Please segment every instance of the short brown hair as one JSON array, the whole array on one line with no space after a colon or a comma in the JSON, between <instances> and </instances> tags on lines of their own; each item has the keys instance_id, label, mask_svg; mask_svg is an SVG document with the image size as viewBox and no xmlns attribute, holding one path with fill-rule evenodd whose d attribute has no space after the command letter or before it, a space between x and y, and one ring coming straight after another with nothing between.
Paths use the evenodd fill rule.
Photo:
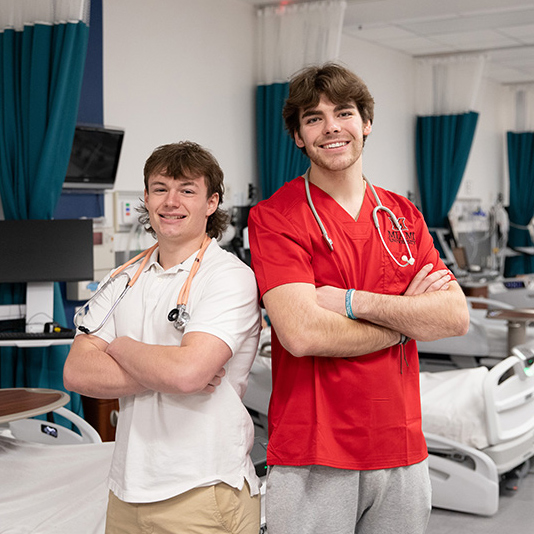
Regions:
<instances>
[{"instance_id":1,"label":"short brown hair","mask_svg":"<svg viewBox=\"0 0 534 534\"><path fill-rule=\"evenodd\" d=\"M334 104L346 104L354 101L364 124L368 121L372 122L374 118L374 100L367 87L363 81L351 71L335 63L327 63L321 66L314 66L308 67L298 72L291 78L289 88L289 95L285 103L283 112L286 128L291 136L295 139L295 133L300 133L300 111L318 105L320 99L323 94Z\"/></svg>"},{"instance_id":2,"label":"short brown hair","mask_svg":"<svg viewBox=\"0 0 534 534\"><path fill-rule=\"evenodd\" d=\"M148 191L149 177L156 175L162 175L176 179L189 178L204 178L207 189L207 199L217 192L219 199L217 210L207 219L206 233L212 238L220 239L229 224L229 214L220 208L223 201L224 189L224 174L217 161L211 153L198 144L190 141L181 142L163 145L155 149L151 155L146 161L144 168L144 182L145 190ZM155 233L150 224L148 210L144 204L137 210L140 212L139 221L154 237Z\"/></svg>"}]
</instances>

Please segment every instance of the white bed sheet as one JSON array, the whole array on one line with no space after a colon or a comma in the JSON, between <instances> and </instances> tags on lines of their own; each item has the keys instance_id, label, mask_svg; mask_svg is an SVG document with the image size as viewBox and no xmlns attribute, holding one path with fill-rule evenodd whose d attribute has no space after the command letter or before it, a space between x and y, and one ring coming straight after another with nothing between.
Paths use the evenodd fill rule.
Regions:
<instances>
[{"instance_id":1,"label":"white bed sheet","mask_svg":"<svg viewBox=\"0 0 534 534\"><path fill-rule=\"evenodd\" d=\"M107 480L114 443L67 445L44 445L16 440L5 436L0 436L0 534L104 534L108 495Z\"/></svg>"},{"instance_id":2,"label":"white bed sheet","mask_svg":"<svg viewBox=\"0 0 534 534\"><path fill-rule=\"evenodd\" d=\"M486 422L483 383L489 371L485 366L476 368L455 370L431 373L427 372L420 373L422 408L423 431L448 438L477 449L483 449L489 446Z\"/></svg>"}]
</instances>

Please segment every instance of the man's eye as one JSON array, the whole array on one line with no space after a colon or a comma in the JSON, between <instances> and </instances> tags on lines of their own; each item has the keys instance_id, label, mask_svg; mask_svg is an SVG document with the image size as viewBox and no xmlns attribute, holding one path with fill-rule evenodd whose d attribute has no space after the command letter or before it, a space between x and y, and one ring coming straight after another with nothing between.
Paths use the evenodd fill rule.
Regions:
<instances>
[{"instance_id":1,"label":"man's eye","mask_svg":"<svg viewBox=\"0 0 534 534\"><path fill-rule=\"evenodd\" d=\"M319 119L319 117L311 117L306 120L306 124L312 124L318 121Z\"/></svg>"}]
</instances>

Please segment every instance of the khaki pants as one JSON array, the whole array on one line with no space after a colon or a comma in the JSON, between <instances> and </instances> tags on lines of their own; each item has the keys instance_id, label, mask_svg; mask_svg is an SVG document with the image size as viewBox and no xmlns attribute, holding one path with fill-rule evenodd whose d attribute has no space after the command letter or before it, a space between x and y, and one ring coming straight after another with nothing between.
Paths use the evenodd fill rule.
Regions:
<instances>
[{"instance_id":1,"label":"khaki pants","mask_svg":"<svg viewBox=\"0 0 534 534\"><path fill-rule=\"evenodd\" d=\"M258 534L260 526L260 495L251 497L247 483L240 491L223 483L212 486L197 488L167 500L151 503L131 503L123 502L110 491L106 527L106 534L200 534L209 533Z\"/></svg>"}]
</instances>

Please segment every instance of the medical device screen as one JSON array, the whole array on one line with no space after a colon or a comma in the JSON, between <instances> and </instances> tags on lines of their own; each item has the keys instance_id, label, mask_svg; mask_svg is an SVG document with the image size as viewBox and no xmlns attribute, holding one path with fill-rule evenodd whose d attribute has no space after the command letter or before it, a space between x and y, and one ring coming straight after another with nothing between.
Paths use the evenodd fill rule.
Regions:
<instances>
[{"instance_id":1,"label":"medical device screen","mask_svg":"<svg viewBox=\"0 0 534 534\"><path fill-rule=\"evenodd\" d=\"M93 279L93 227L91 219L76 219L72 220L18 220L0 221L0 283L80 281Z\"/></svg>"},{"instance_id":2,"label":"medical device screen","mask_svg":"<svg viewBox=\"0 0 534 534\"><path fill-rule=\"evenodd\" d=\"M517 280L519 281L509 281L503 282L503 285L508 289L523 289L527 286L526 285L524 281Z\"/></svg>"},{"instance_id":3,"label":"medical device screen","mask_svg":"<svg viewBox=\"0 0 534 534\"><path fill-rule=\"evenodd\" d=\"M63 188L104 189L109 189L113 187L115 181L124 135L124 130L86 126L77 126L75 132L70 159Z\"/></svg>"}]
</instances>

